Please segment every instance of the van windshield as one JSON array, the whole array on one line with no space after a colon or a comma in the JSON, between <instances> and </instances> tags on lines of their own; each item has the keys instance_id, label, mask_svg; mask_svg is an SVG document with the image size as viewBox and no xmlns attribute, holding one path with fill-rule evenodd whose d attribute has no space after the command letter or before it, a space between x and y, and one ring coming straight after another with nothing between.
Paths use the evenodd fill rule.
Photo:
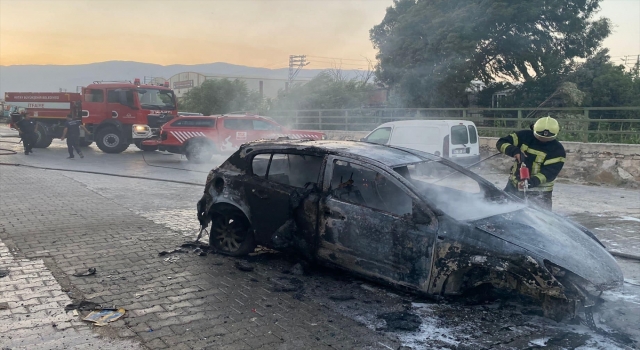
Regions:
<instances>
[{"instance_id":1,"label":"van windshield","mask_svg":"<svg viewBox=\"0 0 640 350\"><path fill-rule=\"evenodd\" d=\"M391 128L389 127L383 127L385 128L380 128L372 132L366 139L367 142L379 144L386 144L389 140L389 139L391 132Z\"/></svg>"},{"instance_id":2,"label":"van windshield","mask_svg":"<svg viewBox=\"0 0 640 350\"><path fill-rule=\"evenodd\" d=\"M469 139L467 129L465 125L458 125L451 127L451 144L454 145L462 145L467 144L469 143Z\"/></svg>"},{"instance_id":3,"label":"van windshield","mask_svg":"<svg viewBox=\"0 0 640 350\"><path fill-rule=\"evenodd\" d=\"M455 219L464 221L469 220L474 220L515 211L525 207L523 203L515 203L503 192L494 187L478 181L466 173L455 169L445 163L438 160L431 160L394 168L394 170L412 183L419 192L418 194L433 204L439 209Z\"/></svg>"}]
</instances>

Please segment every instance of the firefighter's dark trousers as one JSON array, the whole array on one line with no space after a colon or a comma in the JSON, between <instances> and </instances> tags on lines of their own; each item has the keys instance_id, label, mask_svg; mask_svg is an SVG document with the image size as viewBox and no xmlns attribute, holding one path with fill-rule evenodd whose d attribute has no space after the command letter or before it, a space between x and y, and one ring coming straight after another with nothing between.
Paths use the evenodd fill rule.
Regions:
<instances>
[{"instance_id":1,"label":"firefighter's dark trousers","mask_svg":"<svg viewBox=\"0 0 640 350\"><path fill-rule=\"evenodd\" d=\"M37 141L38 136L35 132L32 132L28 133L23 133L22 135L22 139L23 145L25 152L25 154L33 152L32 151L32 149L35 145Z\"/></svg>"},{"instance_id":2,"label":"firefighter's dark trousers","mask_svg":"<svg viewBox=\"0 0 640 350\"><path fill-rule=\"evenodd\" d=\"M69 157L73 158L74 156L74 148L78 155L82 155L82 153L79 146L79 137L68 137L66 141L67 141L67 145L69 154Z\"/></svg>"},{"instance_id":3,"label":"firefighter's dark trousers","mask_svg":"<svg viewBox=\"0 0 640 350\"><path fill-rule=\"evenodd\" d=\"M552 211L552 191L540 191L528 190L526 193L526 199L531 202L547 210ZM504 190L505 192L514 194L520 198L525 199L525 191L520 191L516 188L510 180L508 182Z\"/></svg>"}]
</instances>

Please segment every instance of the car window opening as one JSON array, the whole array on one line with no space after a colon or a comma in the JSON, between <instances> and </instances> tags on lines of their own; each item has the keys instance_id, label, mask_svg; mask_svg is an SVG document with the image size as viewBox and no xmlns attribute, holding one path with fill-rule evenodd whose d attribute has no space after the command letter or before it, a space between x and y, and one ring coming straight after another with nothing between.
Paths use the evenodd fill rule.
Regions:
<instances>
[{"instance_id":1,"label":"car window opening","mask_svg":"<svg viewBox=\"0 0 640 350\"><path fill-rule=\"evenodd\" d=\"M362 166L343 161L335 160L331 184L331 194L337 199L354 204L363 206L394 214L399 216L410 215L412 212L412 198L407 194L390 179L382 173Z\"/></svg>"},{"instance_id":2,"label":"car window opening","mask_svg":"<svg viewBox=\"0 0 640 350\"><path fill-rule=\"evenodd\" d=\"M252 171L255 176L266 177L266 180L293 187L302 188L317 185L323 160L323 157L309 155L289 154L281 154L276 153L272 154L259 154L254 157L252 163Z\"/></svg>"},{"instance_id":3,"label":"car window opening","mask_svg":"<svg viewBox=\"0 0 640 350\"><path fill-rule=\"evenodd\" d=\"M519 210L522 207L514 203L506 204L508 199L505 195L495 196L496 190L459 171L440 161L427 161L394 168L394 170L414 185L419 195L425 198L447 214L458 220L473 220Z\"/></svg>"}]
</instances>

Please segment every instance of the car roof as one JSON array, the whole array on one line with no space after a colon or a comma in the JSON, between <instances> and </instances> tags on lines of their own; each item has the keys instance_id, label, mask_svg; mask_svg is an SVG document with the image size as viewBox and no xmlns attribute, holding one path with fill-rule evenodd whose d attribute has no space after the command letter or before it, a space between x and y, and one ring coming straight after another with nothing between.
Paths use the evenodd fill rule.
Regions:
<instances>
[{"instance_id":1,"label":"car roof","mask_svg":"<svg viewBox=\"0 0 640 350\"><path fill-rule=\"evenodd\" d=\"M371 143L355 141L311 140L277 140L275 141L256 141L243 145L240 150L245 149L253 148L252 152L259 150L267 150L288 149L294 147L300 150L314 151L343 156L350 158L376 161L393 168L398 166L420 162L427 160L438 160L435 156L431 157L425 154L406 149L392 147Z\"/></svg>"},{"instance_id":2,"label":"car roof","mask_svg":"<svg viewBox=\"0 0 640 350\"><path fill-rule=\"evenodd\" d=\"M468 124L472 124L472 122L463 120L405 120L399 121L388 122L378 126L377 128L383 127L398 126L418 126L439 125L446 125L448 126L453 125Z\"/></svg>"}]
</instances>

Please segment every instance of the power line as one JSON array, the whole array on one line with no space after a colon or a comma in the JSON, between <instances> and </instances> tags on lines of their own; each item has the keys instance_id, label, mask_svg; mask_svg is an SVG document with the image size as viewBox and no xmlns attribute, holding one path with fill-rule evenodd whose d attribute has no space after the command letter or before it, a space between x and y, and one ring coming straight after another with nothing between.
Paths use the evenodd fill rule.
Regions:
<instances>
[{"instance_id":1,"label":"power line","mask_svg":"<svg viewBox=\"0 0 640 350\"><path fill-rule=\"evenodd\" d=\"M289 58L289 86L293 81L301 69L306 66L310 64L311 63L306 61L306 55L290 55Z\"/></svg>"},{"instance_id":2,"label":"power line","mask_svg":"<svg viewBox=\"0 0 640 350\"><path fill-rule=\"evenodd\" d=\"M307 57L313 58L330 59L334 60L347 61L355 61L370 62L369 60L365 59L357 59L339 58L332 57L318 56L309 56Z\"/></svg>"},{"instance_id":3,"label":"power line","mask_svg":"<svg viewBox=\"0 0 640 350\"><path fill-rule=\"evenodd\" d=\"M366 65L362 64L344 63L340 62L321 61L315 60L311 63L313 64L320 63L335 65L338 65L343 66L341 65L350 66L354 66L362 68L370 68Z\"/></svg>"}]
</instances>

